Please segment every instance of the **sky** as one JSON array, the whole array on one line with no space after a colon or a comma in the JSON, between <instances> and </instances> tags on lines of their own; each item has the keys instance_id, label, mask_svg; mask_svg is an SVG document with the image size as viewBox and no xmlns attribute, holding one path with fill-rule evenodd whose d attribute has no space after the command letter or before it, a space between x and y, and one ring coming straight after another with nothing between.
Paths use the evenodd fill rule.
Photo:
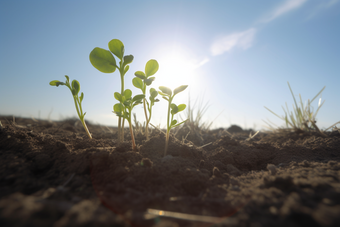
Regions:
<instances>
[{"instance_id":1,"label":"sky","mask_svg":"<svg viewBox=\"0 0 340 227\"><path fill-rule=\"evenodd\" d=\"M126 55L132 54L134 58L125 77L125 89L132 89L133 95L140 94L139 90L132 85L135 71L144 71L146 62L151 59L158 60L160 70L154 75L156 78L151 87L167 86L173 89L181 85L188 85L187 89L174 98L174 103L178 104L190 102L196 112L200 108L207 107L203 117L203 122L212 123L211 128L226 128L233 124L239 125L243 128L263 129L266 125L264 121L270 121L278 126L284 126L284 122L264 108L264 105L282 117L284 113L281 107L287 105L291 111L294 100L287 84L289 82L297 101L300 93L304 103L313 97L326 85L325 91L312 103L312 108L317 109L320 98L325 101L316 118L318 127L325 129L340 120L340 0L266 0L250 1L212 0L137 0L117 1L61 0L57 1L39 0L23 1L0 1L0 115L13 115L19 117L32 117L36 119L60 120L77 116L71 93L66 86L53 87L48 84L51 80L65 81L65 75L80 82L81 90L84 94L83 109L86 114L85 119L93 123L112 126L117 126L117 117L112 113L115 100L113 94L120 91L120 77L118 71L109 74L100 72L92 66L89 60L89 54L96 46L108 50L108 42L113 39L119 39L124 43ZM167 113L167 102L162 99L154 105L151 123L165 128ZM140 122L144 121L143 108L141 104L133 110ZM185 120L185 111L180 117Z\"/></svg>"}]
</instances>

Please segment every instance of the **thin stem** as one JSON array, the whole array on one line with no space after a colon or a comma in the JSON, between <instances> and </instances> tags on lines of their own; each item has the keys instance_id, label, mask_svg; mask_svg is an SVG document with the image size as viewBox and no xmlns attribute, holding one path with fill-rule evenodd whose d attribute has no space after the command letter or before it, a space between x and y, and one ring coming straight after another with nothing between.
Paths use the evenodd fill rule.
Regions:
<instances>
[{"instance_id":1,"label":"thin stem","mask_svg":"<svg viewBox=\"0 0 340 227\"><path fill-rule=\"evenodd\" d=\"M83 113L80 113L77 101L77 98L74 96L73 96L75 104L76 109L78 116L80 119L81 121L83 117L82 114Z\"/></svg>"},{"instance_id":2,"label":"thin stem","mask_svg":"<svg viewBox=\"0 0 340 227\"><path fill-rule=\"evenodd\" d=\"M119 138L119 143L123 142L124 140L124 117L123 120L120 116L119 120L119 124L118 131L119 135L120 133ZM123 97L124 93L124 69L122 69L122 61L120 61L120 68L119 68L121 79L121 94ZM123 125L123 127L120 126Z\"/></svg>"},{"instance_id":3,"label":"thin stem","mask_svg":"<svg viewBox=\"0 0 340 227\"><path fill-rule=\"evenodd\" d=\"M84 128L89 138L92 139L92 136L89 131L86 124L84 119L81 120L81 121Z\"/></svg>"},{"instance_id":4,"label":"thin stem","mask_svg":"<svg viewBox=\"0 0 340 227\"><path fill-rule=\"evenodd\" d=\"M166 141L164 153L164 155L165 157L167 152L169 140L170 126L169 122L170 116L170 106L172 101L172 97L170 95L169 100L168 110L167 123L167 128Z\"/></svg>"},{"instance_id":5,"label":"thin stem","mask_svg":"<svg viewBox=\"0 0 340 227\"><path fill-rule=\"evenodd\" d=\"M121 143L121 117L119 117L118 120L118 143Z\"/></svg>"},{"instance_id":6,"label":"thin stem","mask_svg":"<svg viewBox=\"0 0 340 227\"><path fill-rule=\"evenodd\" d=\"M121 132L122 136L121 140L122 138L122 142L124 142L124 128L125 120L126 119L122 118L122 127Z\"/></svg>"},{"instance_id":7,"label":"thin stem","mask_svg":"<svg viewBox=\"0 0 340 227\"><path fill-rule=\"evenodd\" d=\"M166 141L164 153L164 155L165 157L167 152L169 141L169 136L170 130L167 130L166 137Z\"/></svg>"},{"instance_id":8,"label":"thin stem","mask_svg":"<svg viewBox=\"0 0 340 227\"><path fill-rule=\"evenodd\" d=\"M147 110L146 105L146 99L145 98L143 99L144 111L146 119L146 124L145 131L147 141L149 138L148 133L148 129L149 119L148 118L146 108Z\"/></svg>"},{"instance_id":9,"label":"thin stem","mask_svg":"<svg viewBox=\"0 0 340 227\"><path fill-rule=\"evenodd\" d=\"M84 117L82 110L82 108L79 101L77 97L73 96L74 98L74 100L77 112L81 122L89 138L92 139L92 136L89 131L85 122ZM78 106L79 104L79 108ZM80 111L79 109L80 107Z\"/></svg>"},{"instance_id":10,"label":"thin stem","mask_svg":"<svg viewBox=\"0 0 340 227\"><path fill-rule=\"evenodd\" d=\"M134 136L132 127L131 120L129 122L130 135L131 133L132 147L135 152L136 150L136 146Z\"/></svg>"}]
</instances>

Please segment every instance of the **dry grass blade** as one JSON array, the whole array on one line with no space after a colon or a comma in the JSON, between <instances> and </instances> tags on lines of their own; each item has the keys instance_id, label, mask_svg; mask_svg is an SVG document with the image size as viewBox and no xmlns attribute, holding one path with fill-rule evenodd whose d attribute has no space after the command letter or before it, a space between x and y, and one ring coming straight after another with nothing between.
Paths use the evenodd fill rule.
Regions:
<instances>
[{"instance_id":1,"label":"dry grass blade","mask_svg":"<svg viewBox=\"0 0 340 227\"><path fill-rule=\"evenodd\" d=\"M204 131L209 130L213 122L213 121L209 123L205 122L202 122L203 116L206 112L209 107L208 102L204 104L203 103L203 99L196 99L196 100L192 106L190 96L189 94L189 99L186 114L186 119L189 119L183 124L191 130L189 131L196 132L202 130Z\"/></svg>"},{"instance_id":2,"label":"dry grass blade","mask_svg":"<svg viewBox=\"0 0 340 227\"><path fill-rule=\"evenodd\" d=\"M209 102L203 103L203 98L197 98L193 105L189 93L188 104L188 105L186 109L185 118L187 120L183 125L183 129L187 128L192 136L194 136L202 142L203 144L204 140L202 136L202 133L207 133L210 129L210 128L214 121L221 113L212 121L208 122L204 122L203 119L204 114L205 114L209 107Z\"/></svg>"},{"instance_id":3,"label":"dry grass blade","mask_svg":"<svg viewBox=\"0 0 340 227\"><path fill-rule=\"evenodd\" d=\"M217 223L222 221L226 217L219 218L221 217L204 216L200 215L196 215L183 213L168 211L152 209L148 209L146 215L144 216L153 218L153 216L159 216L175 218L185 220L192 221L196 221L212 223Z\"/></svg>"},{"instance_id":4,"label":"dry grass blade","mask_svg":"<svg viewBox=\"0 0 340 227\"><path fill-rule=\"evenodd\" d=\"M285 121L286 127L292 129L296 132L308 132L314 130L324 135L324 133L317 127L316 122L316 116L321 108L325 101L321 102L321 97L319 101L318 107L314 113L313 108L310 104L320 95L325 88L324 87L315 95L313 99L308 101L305 106L302 100L301 94L299 94L300 101L298 105L293 92L289 83L287 82L293 98L295 106L293 104L293 111L290 111L286 102L286 109L282 106L285 116L280 116L268 108L266 106L265 108L276 116ZM269 125L271 130L275 129L271 125L266 122L265 123ZM330 128L326 129L327 130Z\"/></svg>"}]
</instances>

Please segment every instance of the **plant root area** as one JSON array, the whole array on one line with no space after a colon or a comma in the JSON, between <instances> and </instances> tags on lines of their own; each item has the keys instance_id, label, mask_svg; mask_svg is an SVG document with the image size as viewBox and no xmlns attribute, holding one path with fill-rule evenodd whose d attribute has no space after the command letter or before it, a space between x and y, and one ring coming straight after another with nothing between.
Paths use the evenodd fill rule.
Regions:
<instances>
[{"instance_id":1,"label":"plant root area","mask_svg":"<svg viewBox=\"0 0 340 227\"><path fill-rule=\"evenodd\" d=\"M135 135L137 147L136 151L132 150L129 130L125 130L125 142L118 144L116 128L97 125L88 123L88 127L93 136L92 141L87 137L79 120L49 121L1 116L0 133L0 226L51 226L55 227L70 226L143 226L172 227L243 226L252 227L275 226L340 226L340 131L327 132L323 136L313 132L304 133L288 132L261 132L250 140L249 133L236 126L224 129L190 132L185 126L170 137L168 152L164 157L165 133L155 129L150 132L150 139L146 140L142 132L136 130Z\"/></svg>"}]
</instances>

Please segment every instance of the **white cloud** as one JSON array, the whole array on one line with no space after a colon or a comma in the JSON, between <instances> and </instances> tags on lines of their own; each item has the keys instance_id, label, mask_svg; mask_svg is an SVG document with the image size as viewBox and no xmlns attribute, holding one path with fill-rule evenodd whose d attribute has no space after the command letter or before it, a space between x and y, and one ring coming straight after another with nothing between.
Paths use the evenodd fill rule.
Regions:
<instances>
[{"instance_id":1,"label":"white cloud","mask_svg":"<svg viewBox=\"0 0 340 227\"><path fill-rule=\"evenodd\" d=\"M204 59L198 63L195 67L196 68L200 67L210 61L210 59L206 57Z\"/></svg>"},{"instance_id":2,"label":"white cloud","mask_svg":"<svg viewBox=\"0 0 340 227\"><path fill-rule=\"evenodd\" d=\"M333 6L339 2L339 0L330 0L328 1L321 1L321 3L316 6L311 12L308 16L307 19L310 19L323 11L328 9Z\"/></svg>"},{"instance_id":3,"label":"white cloud","mask_svg":"<svg viewBox=\"0 0 340 227\"><path fill-rule=\"evenodd\" d=\"M210 49L211 52L213 56L220 55L224 53L225 52L231 51L234 47L238 47L243 49L247 49L252 46L253 41L255 36L256 30L255 28L251 28L245 31L231 34L223 37L215 41L212 45Z\"/></svg>"},{"instance_id":4,"label":"white cloud","mask_svg":"<svg viewBox=\"0 0 340 227\"><path fill-rule=\"evenodd\" d=\"M286 0L285 3L281 5L271 12L269 16L263 20L261 21L267 23L289 12L302 6L307 0Z\"/></svg>"}]
</instances>

